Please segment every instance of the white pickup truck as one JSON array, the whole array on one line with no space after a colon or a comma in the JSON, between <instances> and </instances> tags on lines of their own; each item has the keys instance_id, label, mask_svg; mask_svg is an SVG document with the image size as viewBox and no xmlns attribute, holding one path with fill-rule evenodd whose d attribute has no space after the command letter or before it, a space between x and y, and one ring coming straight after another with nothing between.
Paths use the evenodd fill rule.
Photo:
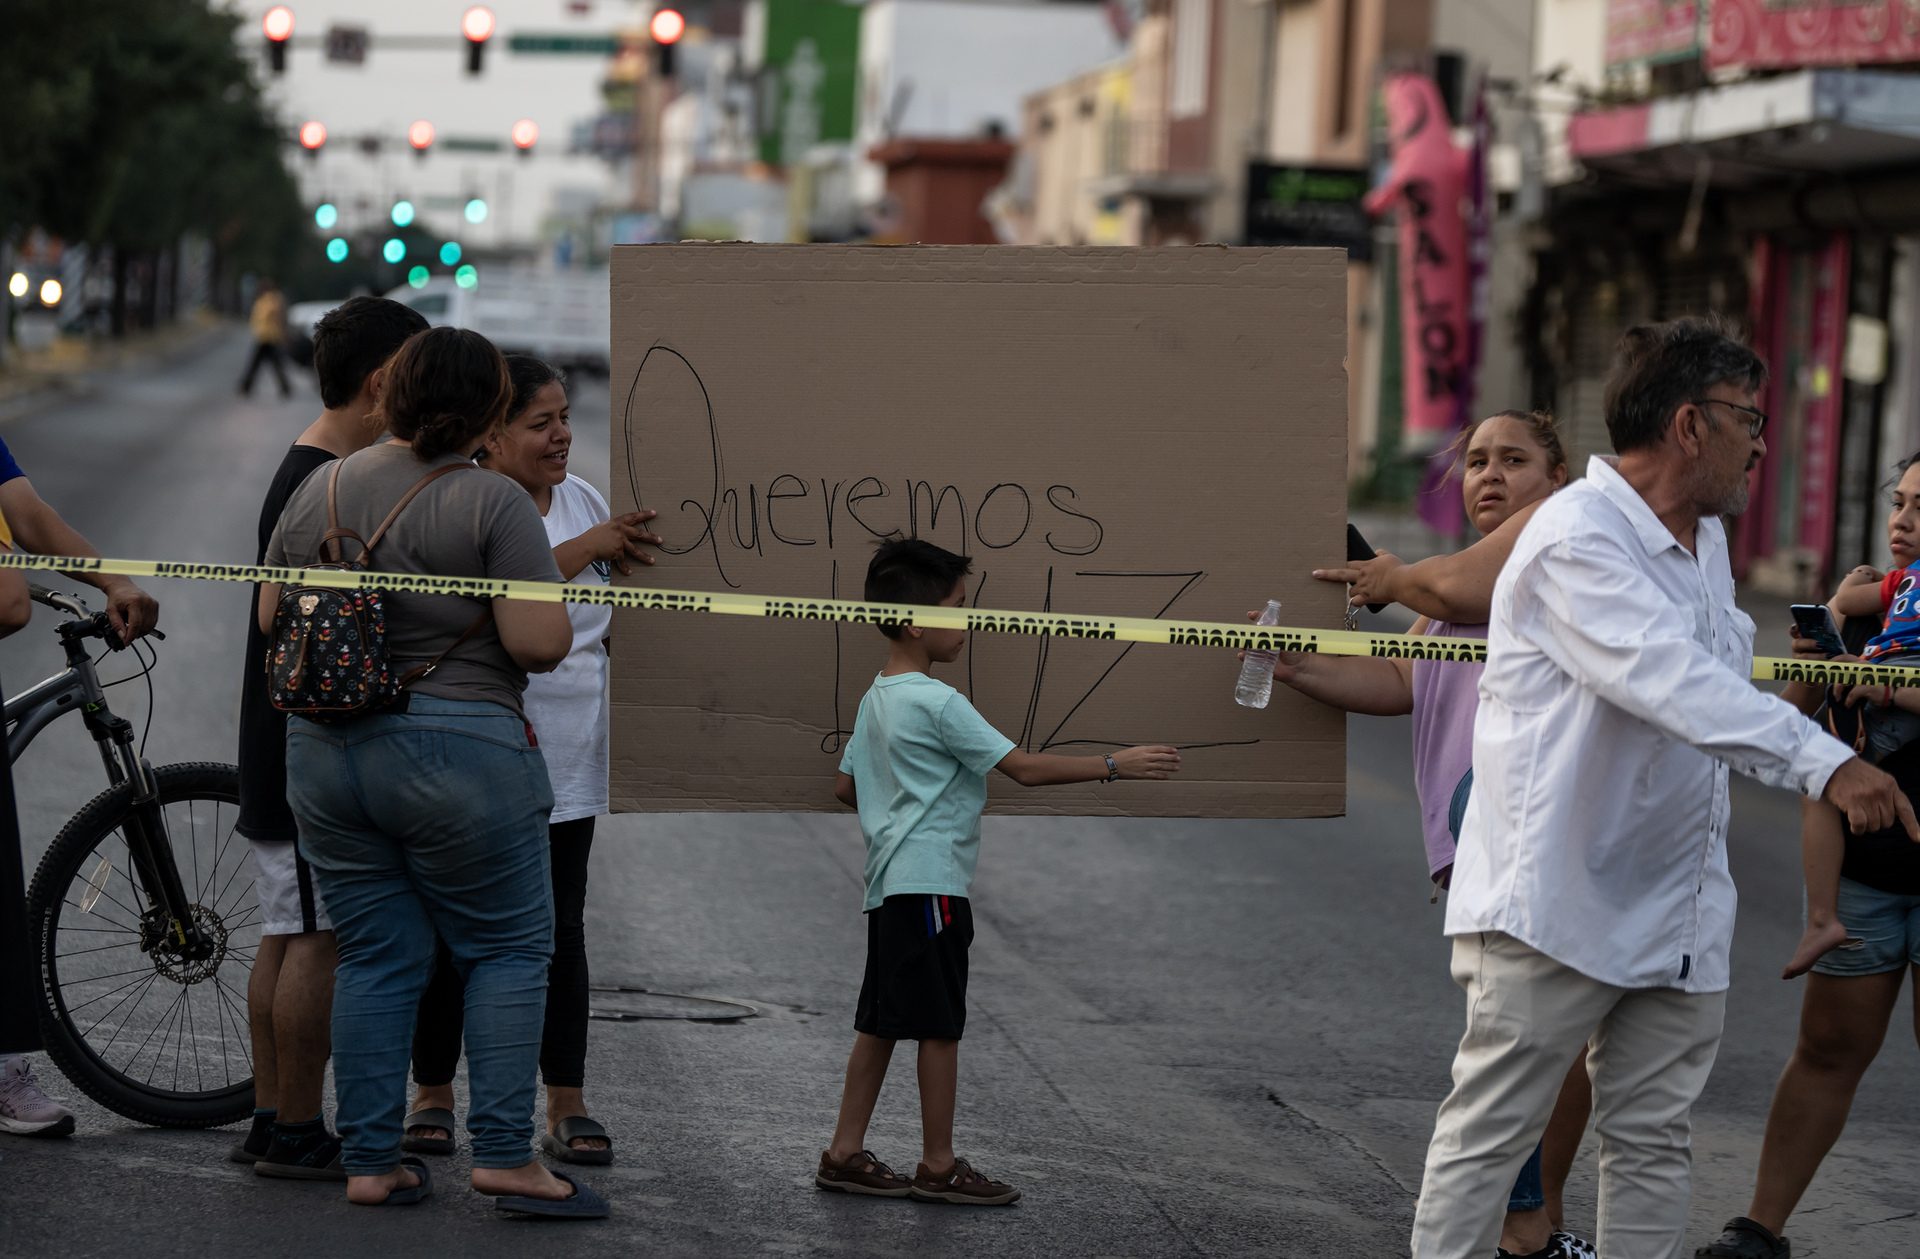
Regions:
<instances>
[{"instance_id":1,"label":"white pickup truck","mask_svg":"<svg viewBox=\"0 0 1920 1259\"><path fill-rule=\"evenodd\" d=\"M452 277L433 277L420 289L404 284L384 296L417 309L433 326L452 326L480 331L504 351L530 353L562 366L605 373L610 367L609 276L605 270L555 272L490 270L471 288L460 288ZM289 310L289 336L297 361L310 362L312 329L339 301L298 303Z\"/></svg>"},{"instance_id":2,"label":"white pickup truck","mask_svg":"<svg viewBox=\"0 0 1920 1259\"><path fill-rule=\"evenodd\" d=\"M563 366L607 372L610 361L609 277L606 271L537 272L530 271L493 271L482 276L474 288L463 289L450 277L434 277L423 287L400 286L385 296L415 308L435 326L452 326L474 330L489 338L504 352L526 352Z\"/></svg>"}]
</instances>

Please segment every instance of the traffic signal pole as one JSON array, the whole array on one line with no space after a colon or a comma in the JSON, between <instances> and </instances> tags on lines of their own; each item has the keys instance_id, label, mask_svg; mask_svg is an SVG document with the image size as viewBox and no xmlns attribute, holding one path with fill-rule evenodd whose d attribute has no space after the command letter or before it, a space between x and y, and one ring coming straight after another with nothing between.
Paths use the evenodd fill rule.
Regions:
<instances>
[{"instance_id":1,"label":"traffic signal pole","mask_svg":"<svg viewBox=\"0 0 1920 1259\"><path fill-rule=\"evenodd\" d=\"M635 96L635 145L636 149L634 199L636 208L661 212L661 174L663 154L662 122L665 107L673 99L676 65L675 49L686 28L685 18L675 9L663 8L655 11L647 30L654 46L654 57L643 59Z\"/></svg>"}]
</instances>

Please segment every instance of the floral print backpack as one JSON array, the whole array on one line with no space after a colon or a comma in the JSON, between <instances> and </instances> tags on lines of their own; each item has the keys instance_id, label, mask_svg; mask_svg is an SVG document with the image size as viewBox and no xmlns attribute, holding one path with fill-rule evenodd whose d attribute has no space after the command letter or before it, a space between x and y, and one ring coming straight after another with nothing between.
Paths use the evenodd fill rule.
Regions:
<instances>
[{"instance_id":1,"label":"floral print backpack","mask_svg":"<svg viewBox=\"0 0 1920 1259\"><path fill-rule=\"evenodd\" d=\"M492 619L491 606L454 643L428 663L395 678L387 647L384 600L381 591L291 584L283 589L276 610L270 647L265 663L269 678L269 700L277 710L319 721L336 721L367 715L390 705L408 685L430 674L450 652L468 640ZM321 541L320 561L306 568L366 572L373 549L416 495L439 477L475 466L462 462L434 470L412 486L367 540L338 524L337 489L343 459L334 461L327 490L328 528ZM349 539L360 546L357 558L347 563L341 543Z\"/></svg>"}]
</instances>

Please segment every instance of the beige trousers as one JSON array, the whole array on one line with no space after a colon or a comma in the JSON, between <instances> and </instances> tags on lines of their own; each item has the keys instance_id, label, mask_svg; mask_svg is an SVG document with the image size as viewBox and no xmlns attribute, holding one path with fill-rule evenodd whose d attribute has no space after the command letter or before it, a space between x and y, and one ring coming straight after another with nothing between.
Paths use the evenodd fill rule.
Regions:
<instances>
[{"instance_id":1,"label":"beige trousers","mask_svg":"<svg viewBox=\"0 0 1920 1259\"><path fill-rule=\"evenodd\" d=\"M1563 1079L1583 1043L1589 1044L1587 1067L1593 1083L1594 1123L1600 1142L1597 1244L1602 1259L1674 1259L1681 1249L1690 1193L1690 1108L1706 1083L1721 1036L1727 994L1619 988L1585 976L1501 932L1455 936L1451 972L1467 994L1467 1026L1451 1070L1455 1087L1439 1108L1411 1238L1415 1259L1488 1259L1496 1249L1510 1189L1546 1127Z\"/></svg>"}]
</instances>

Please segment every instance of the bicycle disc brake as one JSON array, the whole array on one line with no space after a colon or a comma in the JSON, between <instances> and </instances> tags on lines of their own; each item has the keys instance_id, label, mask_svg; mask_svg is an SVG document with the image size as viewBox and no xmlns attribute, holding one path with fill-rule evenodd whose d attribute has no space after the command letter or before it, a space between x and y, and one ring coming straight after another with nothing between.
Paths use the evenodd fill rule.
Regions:
<instances>
[{"instance_id":1,"label":"bicycle disc brake","mask_svg":"<svg viewBox=\"0 0 1920 1259\"><path fill-rule=\"evenodd\" d=\"M220 917L197 903L191 909L191 917L198 934L198 940L183 944L173 929L172 919L162 907L151 908L142 918L140 948L149 954L157 973L177 983L190 986L213 978L226 958L228 932Z\"/></svg>"}]
</instances>

